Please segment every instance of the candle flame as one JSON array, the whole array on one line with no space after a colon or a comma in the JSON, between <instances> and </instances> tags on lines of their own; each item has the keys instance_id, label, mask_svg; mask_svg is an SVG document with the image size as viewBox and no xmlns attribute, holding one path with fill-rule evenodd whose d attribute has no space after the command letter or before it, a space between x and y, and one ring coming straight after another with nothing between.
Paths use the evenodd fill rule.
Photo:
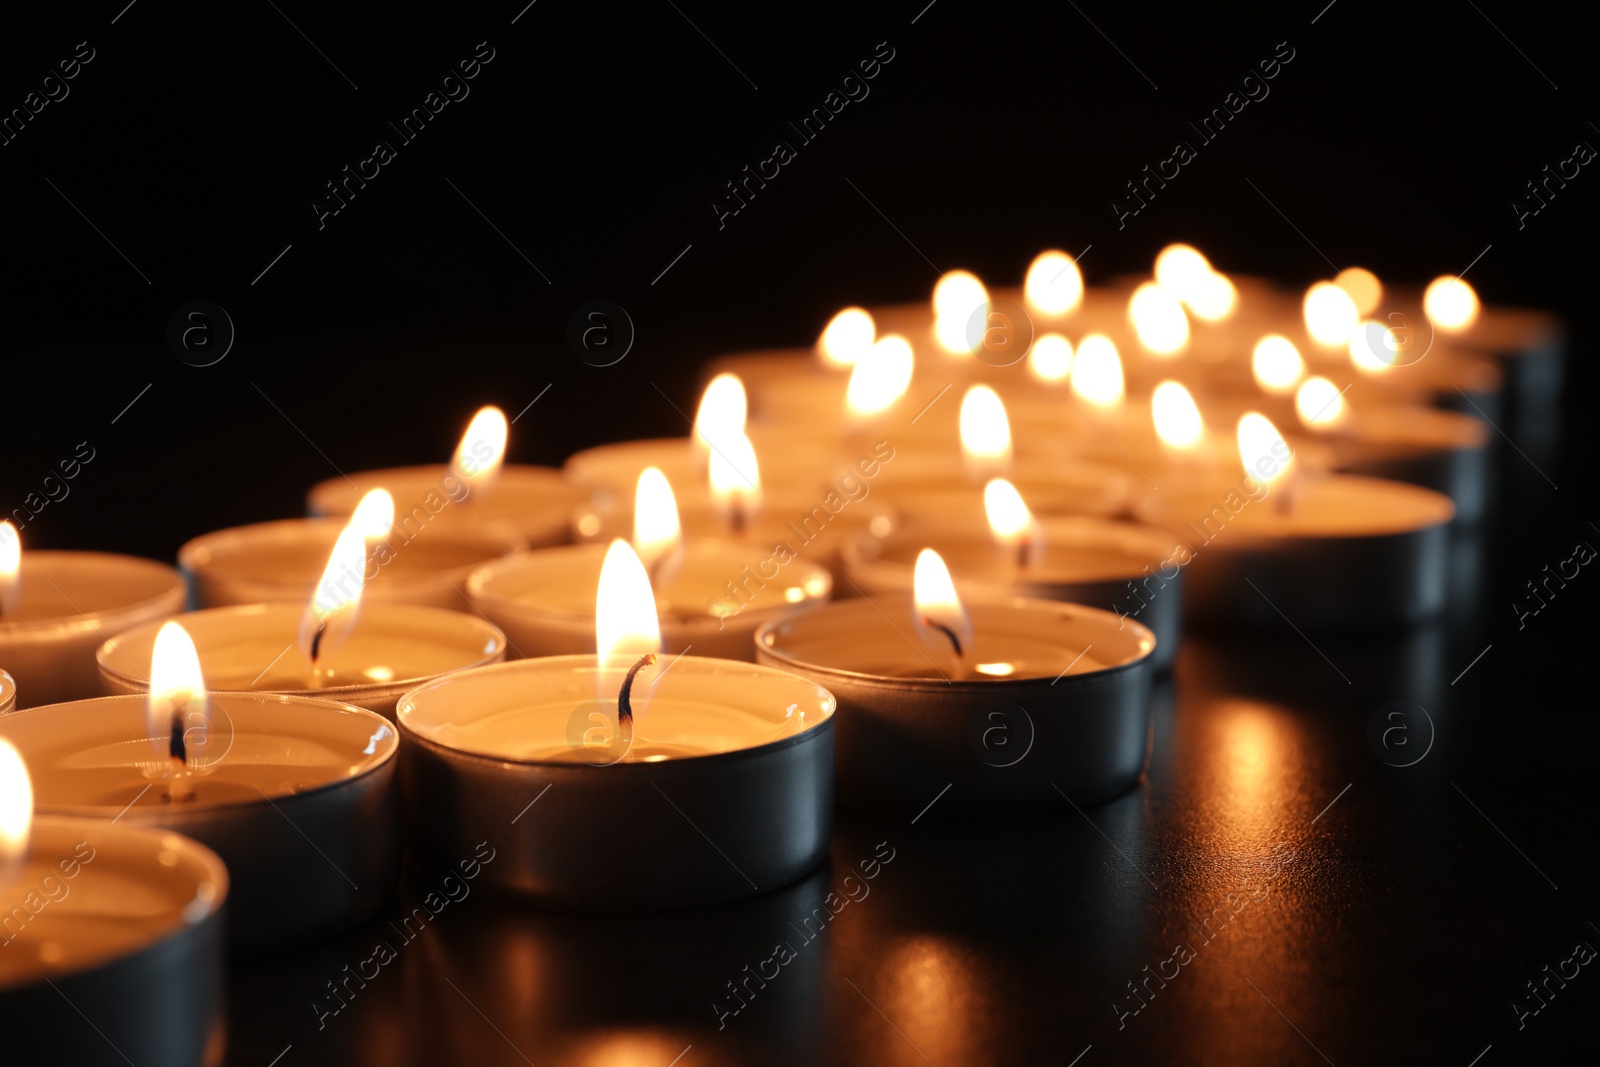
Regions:
<instances>
[{"instance_id":1,"label":"candle flame","mask_svg":"<svg viewBox=\"0 0 1600 1067\"><path fill-rule=\"evenodd\" d=\"M491 405L479 410L470 422L459 443L451 463L452 472L474 490L485 496L493 489L503 462L508 438L509 428L505 415L498 407Z\"/></svg>"},{"instance_id":2,"label":"candle flame","mask_svg":"<svg viewBox=\"0 0 1600 1067\"><path fill-rule=\"evenodd\" d=\"M598 582L596 601L596 651L602 670L625 669L642 655L661 652L661 635L655 600L649 577L639 556L625 540L617 539L611 543L605 556Z\"/></svg>"},{"instance_id":3,"label":"candle flame","mask_svg":"<svg viewBox=\"0 0 1600 1067\"><path fill-rule=\"evenodd\" d=\"M1306 363L1292 342L1280 335L1273 334L1262 337L1258 342L1252 354L1252 371L1256 382L1263 391L1276 395L1285 395L1291 391L1306 373Z\"/></svg>"},{"instance_id":4,"label":"candle flame","mask_svg":"<svg viewBox=\"0 0 1600 1067\"><path fill-rule=\"evenodd\" d=\"M859 307L848 307L837 313L830 321L819 338L818 349L824 364L834 368L853 367L872 346L876 339L875 323L869 312Z\"/></svg>"},{"instance_id":5,"label":"candle flame","mask_svg":"<svg viewBox=\"0 0 1600 1067\"><path fill-rule=\"evenodd\" d=\"M1197 446L1204 437L1204 421L1196 404L1189 391L1180 383L1168 379L1158 384L1152 395L1152 417L1157 435L1165 446L1173 450L1188 451Z\"/></svg>"},{"instance_id":6,"label":"candle flame","mask_svg":"<svg viewBox=\"0 0 1600 1067\"><path fill-rule=\"evenodd\" d=\"M715 505L731 523L738 525L761 506L762 491L759 467L753 445L746 435L741 432L720 440L711 457L709 468L709 485Z\"/></svg>"},{"instance_id":7,"label":"candle flame","mask_svg":"<svg viewBox=\"0 0 1600 1067\"><path fill-rule=\"evenodd\" d=\"M1010 549L1023 548L1024 563L1033 561L1042 553L1043 545L1042 529L1015 486L1007 479L997 478L988 482L984 491L985 512L992 535L1001 546Z\"/></svg>"},{"instance_id":8,"label":"candle flame","mask_svg":"<svg viewBox=\"0 0 1600 1067\"><path fill-rule=\"evenodd\" d=\"M1336 427L1344 422L1348 415L1348 406L1343 398L1341 390L1330 380L1324 377L1317 376L1309 378L1299 386L1295 399L1296 411L1303 425L1314 430L1324 430Z\"/></svg>"},{"instance_id":9,"label":"candle flame","mask_svg":"<svg viewBox=\"0 0 1600 1067\"><path fill-rule=\"evenodd\" d=\"M1146 282L1137 288L1130 299L1128 307L1128 317L1142 346L1154 355L1166 357L1179 353L1189 340L1189 325L1183 306L1173 294L1156 282Z\"/></svg>"},{"instance_id":10,"label":"candle flame","mask_svg":"<svg viewBox=\"0 0 1600 1067\"><path fill-rule=\"evenodd\" d=\"M330 554L328 562L303 616L299 633L299 646L315 668L320 659L341 644L354 626L364 583L367 558L365 541L360 530L352 523L341 531Z\"/></svg>"},{"instance_id":11,"label":"candle flame","mask_svg":"<svg viewBox=\"0 0 1600 1067\"><path fill-rule=\"evenodd\" d=\"M1307 331L1318 344L1331 347L1346 343L1360 321L1360 314L1354 301L1344 289L1330 282L1318 282L1309 287L1303 300L1303 314Z\"/></svg>"},{"instance_id":12,"label":"candle flame","mask_svg":"<svg viewBox=\"0 0 1600 1067\"><path fill-rule=\"evenodd\" d=\"M1042 382L1053 383L1066 379L1070 374L1074 356L1071 344L1063 335L1056 333L1046 333L1036 339L1029 353L1028 369L1033 376Z\"/></svg>"},{"instance_id":13,"label":"candle flame","mask_svg":"<svg viewBox=\"0 0 1600 1067\"><path fill-rule=\"evenodd\" d=\"M1434 280L1426 289L1423 300L1425 313L1434 324L1448 332L1458 332L1471 326L1479 314L1480 306L1478 298L1472 287L1459 277L1444 275Z\"/></svg>"},{"instance_id":14,"label":"candle flame","mask_svg":"<svg viewBox=\"0 0 1600 1067\"><path fill-rule=\"evenodd\" d=\"M1063 252L1051 249L1040 254L1034 259L1027 272L1024 285L1025 301L1029 307L1046 315L1064 315L1076 310L1082 301L1084 290L1082 274L1075 261Z\"/></svg>"},{"instance_id":15,"label":"candle flame","mask_svg":"<svg viewBox=\"0 0 1600 1067\"><path fill-rule=\"evenodd\" d=\"M21 755L9 741L0 738L0 888L9 881L14 871L26 857L31 828L33 805L33 792L27 767Z\"/></svg>"},{"instance_id":16,"label":"candle flame","mask_svg":"<svg viewBox=\"0 0 1600 1067\"><path fill-rule=\"evenodd\" d=\"M384 539L390 531L394 522L395 508L393 498L387 490L379 488L367 492L361 499L351 516L348 525L358 530L365 541L370 542Z\"/></svg>"},{"instance_id":17,"label":"candle flame","mask_svg":"<svg viewBox=\"0 0 1600 1067\"><path fill-rule=\"evenodd\" d=\"M1392 329L1373 319L1362 323L1348 338L1348 351L1352 364L1361 372L1375 375L1385 373L1395 368L1400 358L1400 353L1404 345L1404 339Z\"/></svg>"},{"instance_id":18,"label":"candle flame","mask_svg":"<svg viewBox=\"0 0 1600 1067\"><path fill-rule=\"evenodd\" d=\"M960 438L963 456L970 475L979 480L1007 471L1011 465L1012 439L1008 418L1002 401L991 387L979 384L969 388L963 398L959 416Z\"/></svg>"},{"instance_id":19,"label":"candle flame","mask_svg":"<svg viewBox=\"0 0 1600 1067\"><path fill-rule=\"evenodd\" d=\"M861 418L882 414L899 401L909 387L914 369L914 359L912 347L904 337L892 334L879 339L854 367L847 387L846 406L851 415Z\"/></svg>"},{"instance_id":20,"label":"candle flame","mask_svg":"<svg viewBox=\"0 0 1600 1067\"><path fill-rule=\"evenodd\" d=\"M1081 340L1074 358L1070 383L1073 394L1098 408L1107 409L1120 407L1124 398L1124 378L1122 364L1114 343L1105 335L1093 334Z\"/></svg>"},{"instance_id":21,"label":"candle flame","mask_svg":"<svg viewBox=\"0 0 1600 1067\"><path fill-rule=\"evenodd\" d=\"M971 621L955 590L948 568L938 553L931 549L922 549L916 559L913 577L915 611L914 626L920 638L947 658L953 653L957 659L964 657L971 649L973 637Z\"/></svg>"},{"instance_id":22,"label":"candle flame","mask_svg":"<svg viewBox=\"0 0 1600 1067\"><path fill-rule=\"evenodd\" d=\"M633 524L633 545L647 570L654 570L662 561L674 556L681 550L682 538L679 514L672 488L665 474L658 468L648 467L639 475L636 489Z\"/></svg>"},{"instance_id":23,"label":"candle flame","mask_svg":"<svg viewBox=\"0 0 1600 1067\"><path fill-rule=\"evenodd\" d=\"M1238 447L1242 464L1247 474L1260 480L1271 489L1283 482L1293 469L1293 454L1281 434L1266 416L1256 412L1248 412L1240 418L1237 430Z\"/></svg>"},{"instance_id":24,"label":"candle flame","mask_svg":"<svg viewBox=\"0 0 1600 1067\"><path fill-rule=\"evenodd\" d=\"M1187 306L1191 312L1204 321L1221 321L1231 315L1237 303L1237 290L1226 276L1214 270L1204 255L1190 245L1173 244L1162 250L1155 261L1154 272L1157 285Z\"/></svg>"},{"instance_id":25,"label":"candle flame","mask_svg":"<svg viewBox=\"0 0 1600 1067\"><path fill-rule=\"evenodd\" d=\"M0 619L10 616L15 610L18 596L21 560L21 544L19 532L10 520L0 521Z\"/></svg>"},{"instance_id":26,"label":"candle flame","mask_svg":"<svg viewBox=\"0 0 1600 1067\"><path fill-rule=\"evenodd\" d=\"M1352 267L1341 270L1334 280L1334 284L1340 287L1350 296L1359 316L1369 316L1382 302L1383 288L1378 278L1370 271L1360 267Z\"/></svg>"},{"instance_id":27,"label":"candle flame","mask_svg":"<svg viewBox=\"0 0 1600 1067\"><path fill-rule=\"evenodd\" d=\"M149 690L146 703L147 721L151 743L159 759L168 760L173 756L172 737L175 729L186 734L198 727L202 738L210 724L209 708L198 654L190 635L178 622L167 621L159 629L152 650Z\"/></svg>"},{"instance_id":28,"label":"candle flame","mask_svg":"<svg viewBox=\"0 0 1600 1067\"><path fill-rule=\"evenodd\" d=\"M695 417L692 438L694 449L703 456L723 446L724 439L744 433L748 410L746 391L740 378L730 372L716 375L705 389Z\"/></svg>"},{"instance_id":29,"label":"candle flame","mask_svg":"<svg viewBox=\"0 0 1600 1067\"><path fill-rule=\"evenodd\" d=\"M934 331L939 345L951 354L968 355L974 350L974 339L968 337L968 326L974 313L986 309L989 301L988 293L982 282L970 272L958 270L945 273L936 285L933 296L935 318Z\"/></svg>"}]
</instances>

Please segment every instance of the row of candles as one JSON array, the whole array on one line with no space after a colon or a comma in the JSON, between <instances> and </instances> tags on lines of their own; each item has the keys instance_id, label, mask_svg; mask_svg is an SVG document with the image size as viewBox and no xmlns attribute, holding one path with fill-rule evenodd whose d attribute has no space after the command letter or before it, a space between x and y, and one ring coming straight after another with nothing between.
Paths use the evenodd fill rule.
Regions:
<instances>
[{"instance_id":1,"label":"row of candles","mask_svg":"<svg viewBox=\"0 0 1600 1067\"><path fill-rule=\"evenodd\" d=\"M929 305L840 311L812 349L733 356L719 362L687 438L625 442L577 453L562 471L503 464L509 426L495 407L476 415L450 464L343 475L312 488L306 517L218 531L184 545L179 567L99 553L23 551L15 528L0 522L0 712L0 759L0 892L19 897L0 917L0 1005L41 1005L47 978L91 998L148 996L179 967L214 975L225 949L251 956L326 936L371 916L398 877L401 831L421 868L446 871L489 838L503 857L483 872L490 889L535 905L589 908L666 907L721 902L798 879L826 854L834 800L898 807L988 811L1100 802L1136 785L1148 753L1150 680L1174 661L1184 618L1244 622L1285 616L1301 627L1375 627L1431 617L1444 607L1448 530L1483 517L1488 437L1480 420L1445 408L1450 392L1498 413L1511 379L1523 410L1542 411L1559 388L1560 326L1541 314L1481 307L1467 282L1443 277L1412 308L1359 268L1312 286L1301 301L1265 283L1223 276L1193 248L1174 245L1157 258L1153 279L1090 289L1064 253L1038 256L1019 291L992 293L965 271L943 276ZM196 1012L187 1031L130 1029L174 1062L197 1062L216 1041L214 1013ZM595 847L616 824L631 826L627 849ZM58 905L46 886L88 870Z\"/></svg>"}]
</instances>

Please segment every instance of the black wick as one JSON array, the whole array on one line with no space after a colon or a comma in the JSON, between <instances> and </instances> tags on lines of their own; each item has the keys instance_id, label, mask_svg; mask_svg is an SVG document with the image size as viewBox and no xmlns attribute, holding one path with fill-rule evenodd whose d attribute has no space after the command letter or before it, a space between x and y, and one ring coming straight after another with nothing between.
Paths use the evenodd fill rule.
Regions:
<instances>
[{"instance_id":1,"label":"black wick","mask_svg":"<svg viewBox=\"0 0 1600 1067\"><path fill-rule=\"evenodd\" d=\"M620 690L618 701L618 717L619 725L626 724L631 726L633 717L631 702L631 691L636 675L645 667L654 663L656 659L655 654L645 654L628 670Z\"/></svg>"},{"instance_id":2,"label":"black wick","mask_svg":"<svg viewBox=\"0 0 1600 1067\"><path fill-rule=\"evenodd\" d=\"M181 712L174 710L171 721L169 747L169 755L176 764L187 765L187 750L184 727Z\"/></svg>"},{"instance_id":3,"label":"black wick","mask_svg":"<svg viewBox=\"0 0 1600 1067\"><path fill-rule=\"evenodd\" d=\"M956 633L946 625L924 615L921 620L922 624L936 630L945 635L953 647L958 658L964 655L960 640Z\"/></svg>"},{"instance_id":4,"label":"black wick","mask_svg":"<svg viewBox=\"0 0 1600 1067\"><path fill-rule=\"evenodd\" d=\"M311 640L310 647L310 658L314 667L320 655L320 646L326 631L327 625L326 619L319 622Z\"/></svg>"}]
</instances>

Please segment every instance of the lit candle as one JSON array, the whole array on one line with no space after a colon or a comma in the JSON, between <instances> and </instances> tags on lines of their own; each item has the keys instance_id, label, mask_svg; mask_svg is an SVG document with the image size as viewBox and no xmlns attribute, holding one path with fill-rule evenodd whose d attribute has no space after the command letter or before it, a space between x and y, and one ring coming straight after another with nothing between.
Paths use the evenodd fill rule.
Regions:
<instances>
[{"instance_id":1,"label":"lit candle","mask_svg":"<svg viewBox=\"0 0 1600 1067\"><path fill-rule=\"evenodd\" d=\"M12 744L0 739L0 899L6 923L0 933L0 1015L6 1019L5 1041L16 1050L49 1050L52 1059L73 1064L128 1062L194 1065L211 1062L225 1041L223 903L228 894L228 872L216 853L176 833L82 818L32 817L32 788L24 761Z\"/></svg>"},{"instance_id":2,"label":"lit candle","mask_svg":"<svg viewBox=\"0 0 1600 1067\"><path fill-rule=\"evenodd\" d=\"M1178 542L1163 530L1136 524L1073 516L1036 516L1013 483L999 478L985 486L982 518L975 523L965 511L909 523L884 536L858 538L846 544L842 554L845 579L869 598L881 593L910 593L914 587L915 563L930 545L951 571L960 590L990 599L1020 596L1084 604L1132 618L1148 627L1157 639L1151 665L1161 671L1175 660L1181 628L1181 568L1173 558Z\"/></svg>"},{"instance_id":3,"label":"lit candle","mask_svg":"<svg viewBox=\"0 0 1600 1067\"><path fill-rule=\"evenodd\" d=\"M826 569L800 557L786 542L765 546L754 543L708 540L682 545L680 563L669 573L663 569L655 594L667 652L678 652L693 647L697 653L744 660L754 655L749 643L756 627L774 615L823 603L832 592L832 578ZM634 555L636 550L620 540L611 543L556 547L520 553L476 571L466 585L473 607L506 633L512 658L570 654L593 647L592 597L605 567L621 553ZM664 497L648 502L658 507L671 507L672 501Z\"/></svg>"},{"instance_id":4,"label":"lit candle","mask_svg":"<svg viewBox=\"0 0 1600 1067\"><path fill-rule=\"evenodd\" d=\"M307 495L308 513L315 517L347 518L371 489L385 488L397 503L397 529L412 536L428 527L454 528L468 533L474 527L490 526L507 528L516 537L533 546L562 543L566 537L568 513L589 496L586 490L573 486L556 469L503 463L509 434L509 424L498 407L481 408L468 425L449 464L402 467L359 472L319 482Z\"/></svg>"},{"instance_id":5,"label":"lit candle","mask_svg":"<svg viewBox=\"0 0 1600 1067\"><path fill-rule=\"evenodd\" d=\"M673 575L676 565L657 574L648 542L670 529L673 538L692 543L708 540L736 540L763 551L798 555L834 572L841 542L868 529L887 529L893 519L878 490L878 478L896 454L886 441L878 441L852 465L840 467L829 485L808 492L792 486L774 491L761 484L759 512L744 511L741 530L730 528L728 506L708 491L680 495L658 468L645 469L629 506L596 502L573 512L573 539L580 543L607 543L620 537L630 538L658 581ZM759 479L759 465L750 470Z\"/></svg>"},{"instance_id":6,"label":"lit candle","mask_svg":"<svg viewBox=\"0 0 1600 1067\"><path fill-rule=\"evenodd\" d=\"M396 713L403 741L402 791L412 847L425 868L447 869L491 826L514 827L497 860L482 876L493 890L544 905L586 908L663 908L730 900L791 882L821 862L830 836L834 701L825 689L784 672L721 659L665 655L648 576L631 550L618 543L593 595L594 653L533 659L453 674L404 695ZM595 834L610 826L626 826L625 840L598 848ZM534 808L549 789L548 807Z\"/></svg>"},{"instance_id":7,"label":"lit candle","mask_svg":"<svg viewBox=\"0 0 1600 1067\"><path fill-rule=\"evenodd\" d=\"M1037 599L958 599L942 560L931 551L914 569L914 594L881 594L774 621L756 635L760 662L792 670L833 691L839 702L836 774L841 802L916 811L936 800L947 810L1054 810L1063 792L1082 804L1103 801L1134 787L1144 765L1150 721L1151 656L1157 640L1145 626L1100 609Z\"/></svg>"},{"instance_id":8,"label":"lit candle","mask_svg":"<svg viewBox=\"0 0 1600 1067\"><path fill-rule=\"evenodd\" d=\"M0 715L0 736L18 748L32 770L36 810L42 814L88 815L108 822L178 831L208 846L224 859L232 878L230 938L236 953L259 954L316 939L360 922L388 899L398 872L399 854L392 781L397 740L393 725L373 712L325 700L254 693L207 693L194 644L179 624L166 623L154 642L148 695L103 697Z\"/></svg>"},{"instance_id":9,"label":"lit candle","mask_svg":"<svg viewBox=\"0 0 1600 1067\"><path fill-rule=\"evenodd\" d=\"M96 648L109 637L134 626L178 612L183 608L185 593L183 578L170 566L134 557L91 552L23 550L17 529L6 520L0 523L0 663L15 679L11 693L17 707L28 707L97 695L100 690L94 663Z\"/></svg>"},{"instance_id":10,"label":"lit candle","mask_svg":"<svg viewBox=\"0 0 1600 1067\"><path fill-rule=\"evenodd\" d=\"M1486 510L1491 475L1488 426L1479 419L1454 412L1414 406L1364 404L1358 412L1343 398L1338 387L1326 377L1310 377L1295 392L1295 410L1303 426L1333 445L1332 462L1335 469L1405 482L1430 488L1451 498L1459 521L1470 526L1481 520Z\"/></svg>"},{"instance_id":11,"label":"lit candle","mask_svg":"<svg viewBox=\"0 0 1600 1067\"><path fill-rule=\"evenodd\" d=\"M432 524L427 517L403 516L384 522L395 513L389 492L377 488L351 509L353 520L319 519L280 520L217 531L191 540L180 548L178 560L199 608L289 602L304 604L309 591L320 595L324 589L360 588L369 601L454 609L466 608L465 579L479 566L525 546L523 535L502 524Z\"/></svg>"},{"instance_id":12,"label":"lit candle","mask_svg":"<svg viewBox=\"0 0 1600 1067\"><path fill-rule=\"evenodd\" d=\"M1250 411L1238 421L1239 464L1234 479L1169 480L1135 505L1136 517L1179 536L1187 605L1194 617L1279 626L1287 619L1302 629L1412 622L1436 616L1444 607L1449 540L1447 526L1455 514L1449 497L1417 486L1355 475L1315 476L1322 463L1305 463L1264 415Z\"/></svg>"}]
</instances>

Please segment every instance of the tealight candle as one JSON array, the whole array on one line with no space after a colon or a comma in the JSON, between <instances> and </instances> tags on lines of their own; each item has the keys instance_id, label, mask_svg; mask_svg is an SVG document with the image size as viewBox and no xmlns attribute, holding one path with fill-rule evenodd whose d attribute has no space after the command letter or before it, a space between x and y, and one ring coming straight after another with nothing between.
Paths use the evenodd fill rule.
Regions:
<instances>
[{"instance_id":1,"label":"tealight candle","mask_svg":"<svg viewBox=\"0 0 1600 1067\"><path fill-rule=\"evenodd\" d=\"M744 663L695 656L663 657L652 595L642 563L622 543L595 599L596 654L538 658L457 673L405 694L396 710L402 745L402 794L413 853L429 869L447 869L496 826L497 860L481 874L489 888L533 903L582 909L650 909L722 902L793 882L822 861L830 837L834 701L827 691L797 676ZM609 846L603 841L605 827L626 827L625 835ZM533 808L549 790L545 808Z\"/></svg>"},{"instance_id":2,"label":"tealight candle","mask_svg":"<svg viewBox=\"0 0 1600 1067\"><path fill-rule=\"evenodd\" d=\"M159 1063L194 1067L219 1061L225 1039L223 903L228 893L228 872L210 849L175 833L88 819L31 817L32 794L26 767L14 748L0 740L0 904L6 919L0 930L0 1016L6 1020L5 1040L13 1050L49 1051L51 1058L69 1064Z\"/></svg>"},{"instance_id":3,"label":"tealight candle","mask_svg":"<svg viewBox=\"0 0 1600 1067\"><path fill-rule=\"evenodd\" d=\"M182 577L168 565L133 557L93 552L33 550L23 551L15 527L8 521L0 523L0 663L16 680L12 695L21 708L91 696L100 692L94 664L95 649L110 636L141 623L174 614L183 608L185 593Z\"/></svg>"},{"instance_id":4,"label":"tealight candle","mask_svg":"<svg viewBox=\"0 0 1600 1067\"><path fill-rule=\"evenodd\" d=\"M397 525L409 538L429 526L457 529L489 526L507 529L531 546L564 543L566 536L566 514L589 495L570 484L557 469L502 463L510 429L501 410L492 406L481 409L470 423L450 463L365 471L326 480L313 487L307 497L308 513L314 517L349 518L365 494L377 488L386 489L397 502Z\"/></svg>"},{"instance_id":5,"label":"tealight candle","mask_svg":"<svg viewBox=\"0 0 1600 1067\"><path fill-rule=\"evenodd\" d=\"M342 645L322 649L315 667L296 638L304 610L293 604L242 605L187 613L175 618L194 639L204 677L211 691L251 691L320 698L361 707L392 719L396 701L404 692L448 672L503 661L507 650L503 633L478 615L416 606L379 603L364 605ZM145 693L150 685L142 665L148 665L161 624L155 622L130 630L103 644L96 655L106 694Z\"/></svg>"},{"instance_id":6,"label":"tealight candle","mask_svg":"<svg viewBox=\"0 0 1600 1067\"><path fill-rule=\"evenodd\" d=\"M1176 541L1161 529L1084 517L1036 518L1016 488L1001 478L989 483L985 493L986 528L960 518L936 523L910 523L887 536L860 538L846 544L843 552L844 576L868 598L882 592L910 593L913 588L914 566L922 550L931 546L950 569L958 588L968 595L991 599L1020 596L1085 604L1137 619L1157 637L1151 666L1162 671L1174 663L1181 627L1181 571L1168 563Z\"/></svg>"},{"instance_id":7,"label":"tealight candle","mask_svg":"<svg viewBox=\"0 0 1600 1067\"><path fill-rule=\"evenodd\" d=\"M683 545L670 492L653 503L673 519L662 527L669 531L665 544L652 549L657 601L665 647L670 653L694 648L698 654L745 660L752 657L751 638L757 627L774 615L819 604L830 596L833 584L830 573L781 544L764 548L752 543L707 540ZM592 606L596 585L620 541L610 548L596 544L540 549L515 555L477 570L466 584L472 607L505 632L513 657L573 654L594 645Z\"/></svg>"},{"instance_id":8,"label":"tealight candle","mask_svg":"<svg viewBox=\"0 0 1600 1067\"><path fill-rule=\"evenodd\" d=\"M918 562L913 596L886 594L828 605L816 611L773 621L757 633L758 662L793 671L829 689L839 701L836 777L841 803L919 811L935 801L955 811L1057 810L1062 793L1080 803L1100 803L1135 786L1145 764L1151 732L1150 697L1156 639L1148 628L1109 612L1081 605L1019 598L962 603L938 554L930 550Z\"/></svg>"},{"instance_id":9,"label":"tealight candle","mask_svg":"<svg viewBox=\"0 0 1600 1067\"><path fill-rule=\"evenodd\" d=\"M214 849L227 865L233 884L230 938L235 952L247 955L276 951L342 930L363 921L390 896L399 869L398 835L392 785L397 739L393 725L375 713L331 701L255 693L206 693L193 644L179 625L169 622L155 642L149 696L110 696L0 715L0 737L14 744L32 768L36 810L41 814L83 816L181 832Z\"/></svg>"},{"instance_id":10,"label":"tealight candle","mask_svg":"<svg viewBox=\"0 0 1600 1067\"><path fill-rule=\"evenodd\" d=\"M1331 380L1319 376L1306 379L1295 393L1295 410L1303 426L1333 446L1332 466L1338 470L1381 477L1430 488L1449 497L1455 505L1457 518L1464 524L1477 524L1486 510L1491 476L1488 427L1478 418L1430 408L1367 405L1358 410L1344 400Z\"/></svg>"},{"instance_id":11,"label":"tealight candle","mask_svg":"<svg viewBox=\"0 0 1600 1067\"><path fill-rule=\"evenodd\" d=\"M179 550L178 563L192 590L194 607L209 607L289 601L302 604L325 570L331 551L345 527L343 519L287 519L249 525L208 533L188 542ZM386 536L378 537L364 563L351 559L348 566L364 575L369 600L462 610L467 606L463 590L468 576L479 566L525 546L521 534L491 526L476 528L410 527L402 516Z\"/></svg>"},{"instance_id":12,"label":"tealight candle","mask_svg":"<svg viewBox=\"0 0 1600 1067\"><path fill-rule=\"evenodd\" d=\"M573 512L573 539L581 543L605 542L629 536L637 547L640 543L639 522L651 523L653 509L659 516L676 515L665 527L685 541L738 540L770 551L782 544L788 552L816 562L832 572L838 568L838 549L845 540L870 530L886 533L892 524L892 514L873 495L873 482L884 467L876 458L867 457L850 475L842 475L830 491L763 493L759 511L744 514L739 529L731 524L728 506L709 493L694 494L686 502L659 468L649 467L640 475L631 508L616 504L593 504Z\"/></svg>"},{"instance_id":13,"label":"tealight candle","mask_svg":"<svg viewBox=\"0 0 1600 1067\"><path fill-rule=\"evenodd\" d=\"M1436 616L1444 607L1450 524L1455 508L1443 494L1403 483L1351 475L1314 476L1303 470L1269 420L1256 412L1240 419L1238 434L1243 477L1231 484L1211 479L1167 486L1146 496L1134 509L1141 521L1173 531L1183 540L1172 560L1185 569L1186 602L1192 617L1237 622L1319 628L1412 622Z\"/></svg>"}]
</instances>

